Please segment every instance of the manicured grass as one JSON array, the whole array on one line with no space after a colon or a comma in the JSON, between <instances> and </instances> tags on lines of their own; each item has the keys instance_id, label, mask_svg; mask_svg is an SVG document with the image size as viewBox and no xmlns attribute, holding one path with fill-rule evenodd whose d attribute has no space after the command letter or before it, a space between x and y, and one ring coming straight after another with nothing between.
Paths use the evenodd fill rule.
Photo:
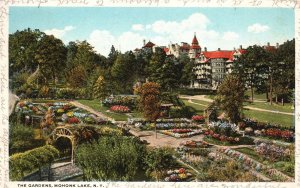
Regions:
<instances>
[{"instance_id":1,"label":"manicured grass","mask_svg":"<svg viewBox=\"0 0 300 188\"><path fill-rule=\"evenodd\" d=\"M95 110L100 112L116 120L117 121L127 121L128 117L126 114L117 113L109 112L108 113L109 108L101 105L102 104L98 101L100 100L78 100L78 102L82 103L82 104L90 107Z\"/></svg>"},{"instance_id":2,"label":"manicured grass","mask_svg":"<svg viewBox=\"0 0 300 188\"><path fill-rule=\"evenodd\" d=\"M294 109L291 109L292 105L291 103L287 103L283 106L279 104L273 103L271 106L270 103L260 102L248 103L250 102L246 102L243 104L251 107L252 107L264 109L268 110L284 112L293 113L294 111Z\"/></svg>"},{"instance_id":3,"label":"manicured grass","mask_svg":"<svg viewBox=\"0 0 300 188\"><path fill-rule=\"evenodd\" d=\"M294 126L294 116L289 115L279 114L267 112L257 111L244 109L243 113L245 114L245 117L255 119L258 121L263 122L268 122L272 124L278 124L284 127L289 127L287 128Z\"/></svg>"},{"instance_id":4,"label":"manicured grass","mask_svg":"<svg viewBox=\"0 0 300 188\"><path fill-rule=\"evenodd\" d=\"M214 145L229 146L233 146L238 144L234 144L227 142L222 142L218 140L211 137L205 136L203 139L203 141L207 142Z\"/></svg>"},{"instance_id":5,"label":"manicured grass","mask_svg":"<svg viewBox=\"0 0 300 188\"><path fill-rule=\"evenodd\" d=\"M192 99L192 102L199 103L200 104L207 105L207 106L211 104L211 102L209 102L201 100Z\"/></svg>"},{"instance_id":6,"label":"manicured grass","mask_svg":"<svg viewBox=\"0 0 300 188\"><path fill-rule=\"evenodd\" d=\"M189 106L195 109L197 114L203 114L203 113L206 108L205 106L195 104L189 103L187 99L181 99L186 106Z\"/></svg>"},{"instance_id":7,"label":"manicured grass","mask_svg":"<svg viewBox=\"0 0 300 188\"><path fill-rule=\"evenodd\" d=\"M259 100L265 100L266 102L266 94L265 93L261 94L257 94L259 93L254 92L254 99ZM250 89L246 91L245 94L246 95L248 95L251 100L251 90Z\"/></svg>"}]
</instances>

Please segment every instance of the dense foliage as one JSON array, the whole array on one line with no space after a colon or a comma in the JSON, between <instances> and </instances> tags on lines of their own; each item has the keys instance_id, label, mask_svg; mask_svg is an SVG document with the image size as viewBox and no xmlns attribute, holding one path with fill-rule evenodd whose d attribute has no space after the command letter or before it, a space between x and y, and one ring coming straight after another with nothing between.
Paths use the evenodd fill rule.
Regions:
<instances>
[{"instance_id":1,"label":"dense foliage","mask_svg":"<svg viewBox=\"0 0 300 188\"><path fill-rule=\"evenodd\" d=\"M111 137L103 137L100 139L91 143L88 143L80 145L76 153L76 160L83 170L85 180L92 181L90 180L107 181L128 181L133 180L137 173L138 169L142 167L142 163L145 152L145 148L140 142L137 138L129 137L117 137L113 136Z\"/></svg>"},{"instance_id":2,"label":"dense foliage","mask_svg":"<svg viewBox=\"0 0 300 188\"><path fill-rule=\"evenodd\" d=\"M18 153L11 156L9 160L10 171L10 179L13 180L21 180L24 176L25 175L32 172L32 171L36 170L41 167L50 163L56 158L59 156L59 152L57 149L50 145L46 145L46 146L41 147L26 151L26 152L22 153Z\"/></svg>"},{"instance_id":3,"label":"dense foliage","mask_svg":"<svg viewBox=\"0 0 300 188\"><path fill-rule=\"evenodd\" d=\"M147 174L154 178L158 181L159 179L160 181L163 176L163 173L166 169L171 168L176 164L176 160L173 158L172 154L168 148L157 148L155 149L150 149L147 154L145 159L145 163L147 167Z\"/></svg>"},{"instance_id":4,"label":"dense foliage","mask_svg":"<svg viewBox=\"0 0 300 188\"><path fill-rule=\"evenodd\" d=\"M9 153L11 154L25 151L41 145L45 143L42 139L37 142L34 137L34 129L31 127L20 125L13 125L10 127L9 136Z\"/></svg>"},{"instance_id":5,"label":"dense foliage","mask_svg":"<svg viewBox=\"0 0 300 188\"><path fill-rule=\"evenodd\" d=\"M240 119L242 114L243 105L244 97L244 83L241 78L240 76L234 75L228 75L223 81L219 88L217 92L216 102L220 107L226 114L231 122L237 123Z\"/></svg>"}]
</instances>

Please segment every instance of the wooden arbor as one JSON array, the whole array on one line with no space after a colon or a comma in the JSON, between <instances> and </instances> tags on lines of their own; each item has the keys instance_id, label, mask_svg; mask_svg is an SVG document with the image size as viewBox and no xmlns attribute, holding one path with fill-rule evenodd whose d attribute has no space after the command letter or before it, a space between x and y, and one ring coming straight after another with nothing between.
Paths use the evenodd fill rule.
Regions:
<instances>
[{"instance_id":1,"label":"wooden arbor","mask_svg":"<svg viewBox=\"0 0 300 188\"><path fill-rule=\"evenodd\" d=\"M76 143L77 138L74 133L74 131L73 127L65 126L60 126L55 128L49 137L47 144L48 142L48 144L56 142L58 138L63 137L68 138L70 140L72 148L71 149L72 153L71 155L71 159L72 165L74 162L74 155L75 149L77 142Z\"/></svg>"}]
</instances>

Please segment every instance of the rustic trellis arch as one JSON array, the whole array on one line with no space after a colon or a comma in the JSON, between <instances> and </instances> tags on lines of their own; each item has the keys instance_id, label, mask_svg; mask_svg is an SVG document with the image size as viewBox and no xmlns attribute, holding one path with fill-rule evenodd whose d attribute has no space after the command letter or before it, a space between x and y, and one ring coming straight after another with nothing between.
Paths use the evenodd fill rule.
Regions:
<instances>
[{"instance_id":1,"label":"rustic trellis arch","mask_svg":"<svg viewBox=\"0 0 300 188\"><path fill-rule=\"evenodd\" d=\"M71 142L72 149L71 147L72 153L71 158L71 162L74 163L74 156L75 148L77 143L76 141L76 137L73 131L75 130L71 129L70 128L72 127L68 127L64 126L65 127L59 126L61 127L56 127L51 134L49 138L48 143L53 143L59 139L57 138L63 137L68 138Z\"/></svg>"}]
</instances>

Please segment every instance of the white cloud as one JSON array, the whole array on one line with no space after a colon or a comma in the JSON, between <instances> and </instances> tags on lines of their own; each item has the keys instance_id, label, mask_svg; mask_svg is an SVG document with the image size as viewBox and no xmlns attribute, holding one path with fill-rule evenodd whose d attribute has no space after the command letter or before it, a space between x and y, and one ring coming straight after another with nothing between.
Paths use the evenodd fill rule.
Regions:
<instances>
[{"instance_id":1,"label":"white cloud","mask_svg":"<svg viewBox=\"0 0 300 188\"><path fill-rule=\"evenodd\" d=\"M94 46L96 51L100 53L102 55L108 55L110 51L111 47L111 46L116 44L116 39L109 31L103 30L94 30L90 35L87 41L93 46Z\"/></svg>"},{"instance_id":2,"label":"white cloud","mask_svg":"<svg viewBox=\"0 0 300 188\"><path fill-rule=\"evenodd\" d=\"M136 24L132 25L132 30L135 31L143 31L144 29L144 25L140 24Z\"/></svg>"},{"instance_id":3,"label":"white cloud","mask_svg":"<svg viewBox=\"0 0 300 188\"><path fill-rule=\"evenodd\" d=\"M236 40L240 37L239 36L237 33L230 31L224 33L222 38L227 41L231 41Z\"/></svg>"},{"instance_id":4,"label":"white cloud","mask_svg":"<svg viewBox=\"0 0 300 188\"><path fill-rule=\"evenodd\" d=\"M125 52L129 50L133 50L136 48L141 48L143 45L143 40L149 40L160 46L167 46L171 43L177 43L184 42L191 43L195 32L196 32L199 43L202 48L206 47L210 50L216 50L219 48L226 50L232 50L234 46L239 46L241 43L239 34L232 31L228 31L223 33L217 31L209 28L211 21L203 14L199 13L195 13L186 18L179 21L174 21L158 20L146 25L138 24L133 24L130 31L125 31L118 35L114 35L108 31L102 30L96 30L91 33L88 40L89 43L94 46L96 51L105 56L109 54L111 46L114 45L116 49L121 50L121 52Z\"/></svg>"},{"instance_id":5,"label":"white cloud","mask_svg":"<svg viewBox=\"0 0 300 188\"><path fill-rule=\"evenodd\" d=\"M248 26L248 32L255 33L260 33L265 32L270 29L269 26L260 24L261 23L255 23L255 24Z\"/></svg>"},{"instance_id":6,"label":"white cloud","mask_svg":"<svg viewBox=\"0 0 300 188\"><path fill-rule=\"evenodd\" d=\"M75 27L71 26L64 26L66 27L62 29L52 28L54 29L45 30L44 32L48 35L53 35L58 38L61 39L63 38L66 33L75 29Z\"/></svg>"},{"instance_id":7,"label":"white cloud","mask_svg":"<svg viewBox=\"0 0 300 188\"><path fill-rule=\"evenodd\" d=\"M210 22L210 20L203 14L199 13L195 13L188 17L188 18L181 21L180 22L172 21L159 20L155 22L152 24L146 26L146 28L150 29L151 28L155 33L160 34L169 34L173 35L188 31L193 32L197 32L206 30L207 26Z\"/></svg>"},{"instance_id":8,"label":"white cloud","mask_svg":"<svg viewBox=\"0 0 300 188\"><path fill-rule=\"evenodd\" d=\"M112 45L114 45L117 50L121 50L121 52L125 52L131 50L133 50L142 46L143 41L144 37L139 34L131 32L125 32L120 35L121 36L116 36L112 35L109 31L105 30L94 30L90 35L87 41L93 46L94 46L96 51L100 53L102 55L107 56L109 53Z\"/></svg>"}]
</instances>

